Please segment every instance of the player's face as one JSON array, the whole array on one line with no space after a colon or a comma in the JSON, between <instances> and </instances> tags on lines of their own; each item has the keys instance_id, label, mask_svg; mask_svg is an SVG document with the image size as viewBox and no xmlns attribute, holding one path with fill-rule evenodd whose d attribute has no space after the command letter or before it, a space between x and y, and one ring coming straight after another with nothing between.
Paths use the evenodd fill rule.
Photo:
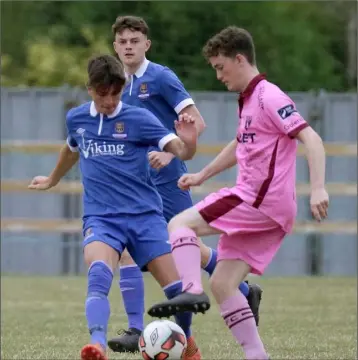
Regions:
<instances>
[{"instance_id":1,"label":"player's face","mask_svg":"<svg viewBox=\"0 0 358 360\"><path fill-rule=\"evenodd\" d=\"M125 66L132 67L136 66L143 62L146 53L149 49L151 43L144 34L138 31L132 31L127 29L119 33L116 34L114 44L113 42L114 49L117 54L119 58Z\"/></svg>"},{"instance_id":2,"label":"player's face","mask_svg":"<svg viewBox=\"0 0 358 360\"><path fill-rule=\"evenodd\" d=\"M96 90L92 88L88 88L88 92L95 104L97 111L106 115L109 115L113 113L116 109L120 101L121 97L121 92L117 92L119 91L115 89L110 89L106 91L102 91Z\"/></svg>"},{"instance_id":3,"label":"player's face","mask_svg":"<svg viewBox=\"0 0 358 360\"><path fill-rule=\"evenodd\" d=\"M238 92L242 91L242 85L244 81L243 74L244 76L244 63L241 54L233 58L224 56L220 54L218 56L212 57L209 60L212 66L216 71L217 79L222 82L226 86L229 91L233 91Z\"/></svg>"}]
</instances>

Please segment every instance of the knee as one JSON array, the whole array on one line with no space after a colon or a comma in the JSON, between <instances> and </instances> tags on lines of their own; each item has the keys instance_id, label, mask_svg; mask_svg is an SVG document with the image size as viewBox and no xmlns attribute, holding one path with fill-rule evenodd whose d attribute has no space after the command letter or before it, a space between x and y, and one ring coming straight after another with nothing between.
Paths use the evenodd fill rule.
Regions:
<instances>
[{"instance_id":1,"label":"knee","mask_svg":"<svg viewBox=\"0 0 358 360\"><path fill-rule=\"evenodd\" d=\"M120 266L124 266L135 265L135 263L134 261L127 250L124 250L122 254L121 255L120 262Z\"/></svg>"},{"instance_id":2,"label":"knee","mask_svg":"<svg viewBox=\"0 0 358 360\"><path fill-rule=\"evenodd\" d=\"M182 227L187 227L184 216L181 215L183 214L178 214L171 219L168 224L168 231L171 232L172 232Z\"/></svg>"},{"instance_id":3,"label":"knee","mask_svg":"<svg viewBox=\"0 0 358 360\"><path fill-rule=\"evenodd\" d=\"M196 233L199 229L198 219L193 215L192 208L190 208L178 214L171 219L168 224L168 231L171 232L178 230L180 228L187 228L195 232Z\"/></svg>"},{"instance_id":4,"label":"knee","mask_svg":"<svg viewBox=\"0 0 358 360\"><path fill-rule=\"evenodd\" d=\"M214 273L210 278L209 282L210 286L210 288L215 298L216 300L223 289L224 287L225 286L221 282L218 276L215 276L215 271Z\"/></svg>"}]
</instances>

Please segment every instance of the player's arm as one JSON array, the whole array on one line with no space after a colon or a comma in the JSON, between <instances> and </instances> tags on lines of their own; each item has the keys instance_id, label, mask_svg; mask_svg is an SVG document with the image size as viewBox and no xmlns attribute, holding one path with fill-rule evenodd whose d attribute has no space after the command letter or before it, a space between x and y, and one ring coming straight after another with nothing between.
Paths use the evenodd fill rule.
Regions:
<instances>
[{"instance_id":1,"label":"player's arm","mask_svg":"<svg viewBox=\"0 0 358 360\"><path fill-rule=\"evenodd\" d=\"M203 182L232 167L237 164L236 154L237 140L235 139L225 146L223 150L206 166L199 172L201 178Z\"/></svg>"},{"instance_id":2,"label":"player's arm","mask_svg":"<svg viewBox=\"0 0 358 360\"><path fill-rule=\"evenodd\" d=\"M325 173L326 157L323 142L321 138L311 127L307 127L299 132L296 137L303 143L306 151L306 156L308 163L310 176L311 196L311 211L316 220L320 221L327 216L327 210L329 203L329 196L325 189Z\"/></svg>"},{"instance_id":3,"label":"player's arm","mask_svg":"<svg viewBox=\"0 0 358 360\"><path fill-rule=\"evenodd\" d=\"M162 152L153 151L150 155L150 165L154 168L158 170L168 165L172 160L175 156L173 153L164 151ZM195 124L199 137L201 133L202 133L206 126L204 121L199 111L195 105L189 105L179 113L179 116L185 114L189 115L195 119Z\"/></svg>"},{"instance_id":4,"label":"player's arm","mask_svg":"<svg viewBox=\"0 0 358 360\"><path fill-rule=\"evenodd\" d=\"M59 182L77 162L79 158L79 152L77 151L67 143L61 149L57 163L55 167L49 176L52 186L56 186Z\"/></svg>"},{"instance_id":5,"label":"player's arm","mask_svg":"<svg viewBox=\"0 0 358 360\"><path fill-rule=\"evenodd\" d=\"M305 148L306 152L306 157L308 162L310 173L310 184L312 189L324 188L325 184L325 171L326 157L323 142L320 136L310 127L306 127L297 134L296 138L302 142Z\"/></svg>"},{"instance_id":6,"label":"player's arm","mask_svg":"<svg viewBox=\"0 0 358 360\"><path fill-rule=\"evenodd\" d=\"M184 161L192 159L195 154L197 146L197 131L195 125L195 119L185 113L179 116L179 120L175 122L175 126L176 130L178 136L173 137L171 141L169 141L164 145L159 144L163 151L170 152L170 153ZM168 137L170 137L174 134L169 134Z\"/></svg>"},{"instance_id":7,"label":"player's arm","mask_svg":"<svg viewBox=\"0 0 358 360\"><path fill-rule=\"evenodd\" d=\"M77 162L79 158L78 145L75 139L70 135L69 128L70 127L72 110L70 110L66 117L66 124L68 135L66 143L62 147L60 151L57 163L55 167L49 176L37 176L33 178L28 188L38 190L46 190L56 186L59 182Z\"/></svg>"},{"instance_id":8,"label":"player's arm","mask_svg":"<svg viewBox=\"0 0 358 360\"><path fill-rule=\"evenodd\" d=\"M223 150L215 157L213 161L203 168L200 172L193 174L186 174L182 176L179 180L178 185L181 189L186 190L193 186L200 186L203 182L216 175L232 167L237 164L236 155L237 140L235 139L225 146Z\"/></svg>"},{"instance_id":9,"label":"player's arm","mask_svg":"<svg viewBox=\"0 0 358 360\"><path fill-rule=\"evenodd\" d=\"M183 115L185 113L194 118L195 120L195 124L197 131L199 137L205 129L207 127L206 126L205 122L198 109L195 105L196 104L191 104L179 112L179 115Z\"/></svg>"},{"instance_id":10,"label":"player's arm","mask_svg":"<svg viewBox=\"0 0 358 360\"><path fill-rule=\"evenodd\" d=\"M325 189L325 152L322 139L308 124L298 112L292 100L286 95L282 93L270 99L264 100L264 108L271 119L273 123L280 133L283 133L291 138L300 140L303 144L306 150L306 155L308 162L310 175L311 195L310 205L312 213L316 220L320 221L327 216L327 211L329 200L328 194Z\"/></svg>"},{"instance_id":11,"label":"player's arm","mask_svg":"<svg viewBox=\"0 0 358 360\"><path fill-rule=\"evenodd\" d=\"M174 110L179 116L185 114L189 115L195 119L195 125L199 136L204 130L206 126L204 120L190 95L185 88L183 84L173 71L167 68L165 68L158 76L159 87L161 95L165 100Z\"/></svg>"},{"instance_id":12,"label":"player's arm","mask_svg":"<svg viewBox=\"0 0 358 360\"><path fill-rule=\"evenodd\" d=\"M37 176L33 178L28 188L36 190L47 190L57 185L59 181L60 181L77 162L79 158L79 153L73 150L70 145L67 143L63 145L60 151L59 156L57 163L55 167L49 176Z\"/></svg>"},{"instance_id":13,"label":"player's arm","mask_svg":"<svg viewBox=\"0 0 358 360\"><path fill-rule=\"evenodd\" d=\"M158 79L160 87L160 93L165 100L175 111L179 116L185 114L189 115L194 118L198 136L203 132L206 126L203 118L195 105L193 100L177 76L169 69L164 69L161 73ZM173 153L164 151L159 153L155 151L150 153L150 163L152 167L158 170L168 165L175 156Z\"/></svg>"},{"instance_id":14,"label":"player's arm","mask_svg":"<svg viewBox=\"0 0 358 360\"><path fill-rule=\"evenodd\" d=\"M185 114L181 115L177 121L175 121L175 126L177 134L171 133L153 114L146 110L142 109L141 108L142 116L137 116L137 118L140 122L138 127L141 141L142 142L151 146L157 146L163 151L169 152L181 159L183 161L191 159L194 155L196 151L197 141L197 133L193 118ZM150 163L152 154L150 152L148 156Z\"/></svg>"}]
</instances>

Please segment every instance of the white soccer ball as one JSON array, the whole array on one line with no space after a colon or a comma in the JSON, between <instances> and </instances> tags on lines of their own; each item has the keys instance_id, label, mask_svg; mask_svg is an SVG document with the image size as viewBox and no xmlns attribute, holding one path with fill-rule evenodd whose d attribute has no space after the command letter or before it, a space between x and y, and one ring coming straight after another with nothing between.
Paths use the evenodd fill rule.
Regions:
<instances>
[{"instance_id":1,"label":"white soccer ball","mask_svg":"<svg viewBox=\"0 0 358 360\"><path fill-rule=\"evenodd\" d=\"M139 350L141 353L144 360L181 360L187 347L187 340L184 331L174 322L167 320L156 320L147 325L140 336L139 343Z\"/></svg>"}]
</instances>

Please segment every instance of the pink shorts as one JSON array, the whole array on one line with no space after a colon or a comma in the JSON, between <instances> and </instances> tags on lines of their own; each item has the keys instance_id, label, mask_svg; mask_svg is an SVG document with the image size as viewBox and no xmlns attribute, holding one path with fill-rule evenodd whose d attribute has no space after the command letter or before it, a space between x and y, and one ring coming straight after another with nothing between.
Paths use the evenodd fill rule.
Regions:
<instances>
[{"instance_id":1,"label":"pink shorts","mask_svg":"<svg viewBox=\"0 0 358 360\"><path fill-rule=\"evenodd\" d=\"M223 188L217 192L209 195L204 199L195 205L196 208L207 223L212 227L224 233L220 237L218 247L218 261L223 260L233 260L235 259L245 261L251 268L251 273L255 274L262 275L265 269L270 263L277 252L286 234L279 224L259 211L259 210L245 203L239 196L235 194L228 188Z\"/></svg>"}]
</instances>

